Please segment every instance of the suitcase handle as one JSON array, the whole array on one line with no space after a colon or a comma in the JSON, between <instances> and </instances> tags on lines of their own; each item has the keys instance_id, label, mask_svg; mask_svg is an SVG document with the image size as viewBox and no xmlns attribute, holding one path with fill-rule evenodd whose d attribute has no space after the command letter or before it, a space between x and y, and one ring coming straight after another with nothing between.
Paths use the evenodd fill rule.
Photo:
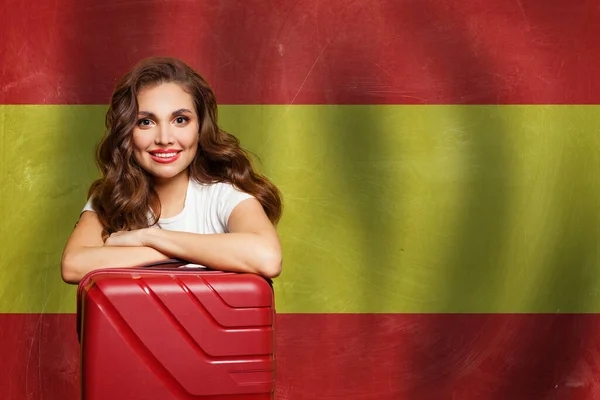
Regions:
<instances>
[{"instance_id":1,"label":"suitcase handle","mask_svg":"<svg viewBox=\"0 0 600 400\"><path fill-rule=\"evenodd\" d=\"M194 264L189 262L182 259L175 258L172 258L165 260L151 263L135 267L133 269L139 268L140 269L144 269L156 271L167 271L175 269L183 266L189 264ZM199 271L222 272L227 272L225 271L217 270L209 267L201 266L194 267L186 267L181 270L188 271ZM273 286L273 281L271 278L267 278L263 277L272 288Z\"/></svg>"},{"instance_id":2,"label":"suitcase handle","mask_svg":"<svg viewBox=\"0 0 600 400\"><path fill-rule=\"evenodd\" d=\"M183 265L188 264L188 262L184 260L175 258L170 258L162 261L154 262L147 264L140 265L134 268L153 269L160 268L164 269L168 269L177 268Z\"/></svg>"},{"instance_id":3,"label":"suitcase handle","mask_svg":"<svg viewBox=\"0 0 600 400\"><path fill-rule=\"evenodd\" d=\"M189 264L196 265L185 260L176 258L171 258L166 260L165 260L142 265L134 268L148 269L153 270L164 270L166 271L181 267ZM184 268L187 270L194 271L194 270L207 271L212 271L213 269L206 267L197 265L199 266L188 267Z\"/></svg>"}]
</instances>

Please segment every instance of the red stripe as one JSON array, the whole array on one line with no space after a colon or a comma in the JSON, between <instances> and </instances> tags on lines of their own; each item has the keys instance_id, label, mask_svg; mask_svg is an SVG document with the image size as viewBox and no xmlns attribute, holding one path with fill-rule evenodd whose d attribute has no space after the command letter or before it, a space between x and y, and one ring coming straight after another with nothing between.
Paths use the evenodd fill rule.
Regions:
<instances>
[{"instance_id":1,"label":"red stripe","mask_svg":"<svg viewBox=\"0 0 600 400\"><path fill-rule=\"evenodd\" d=\"M600 394L600 315L420 314L280 314L277 320L277 400L345 399L349 400L458 399L567 399L571 400L599 398ZM4 400L43 399L76 400L78 395L78 352L74 315L1 314L0 360L6 367L0 378L0 398Z\"/></svg>"},{"instance_id":2,"label":"red stripe","mask_svg":"<svg viewBox=\"0 0 600 400\"><path fill-rule=\"evenodd\" d=\"M54 314L0 314L0 362L3 367L0 373L0 399L7 400L72 400L79 399L79 357L74 315Z\"/></svg>"},{"instance_id":3,"label":"red stripe","mask_svg":"<svg viewBox=\"0 0 600 400\"><path fill-rule=\"evenodd\" d=\"M409 0L403 1L289 0L274 2L238 0L225 2L209 0L141 3L123 0L100 2L95 0L69 1L42 0L35 2L12 2L4 8L0 34L3 40L0 53L3 64L0 74L0 104L106 104L117 78L141 57L166 54L181 57L196 66L215 86L219 102L225 104L423 104L503 104L598 103L600 99L600 54L597 50L597 39L600 35L600 9L595 1L531 0L509 1L501 0Z\"/></svg>"}]
</instances>

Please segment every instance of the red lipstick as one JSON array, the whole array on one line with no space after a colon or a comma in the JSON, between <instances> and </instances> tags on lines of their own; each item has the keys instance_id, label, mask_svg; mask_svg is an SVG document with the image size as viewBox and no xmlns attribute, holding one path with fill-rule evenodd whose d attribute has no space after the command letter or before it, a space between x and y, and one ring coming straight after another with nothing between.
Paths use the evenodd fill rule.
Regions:
<instances>
[{"instance_id":1,"label":"red lipstick","mask_svg":"<svg viewBox=\"0 0 600 400\"><path fill-rule=\"evenodd\" d=\"M159 163L167 164L176 161L179 157L181 150L167 149L159 149L148 152L153 160Z\"/></svg>"}]
</instances>

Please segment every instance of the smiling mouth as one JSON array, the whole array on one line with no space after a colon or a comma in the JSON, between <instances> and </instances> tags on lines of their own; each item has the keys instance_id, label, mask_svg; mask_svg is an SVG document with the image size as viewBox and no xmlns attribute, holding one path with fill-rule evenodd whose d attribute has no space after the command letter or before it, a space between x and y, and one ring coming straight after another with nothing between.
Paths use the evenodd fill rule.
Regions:
<instances>
[{"instance_id":1,"label":"smiling mouth","mask_svg":"<svg viewBox=\"0 0 600 400\"><path fill-rule=\"evenodd\" d=\"M150 155L153 160L160 163L170 163L175 161L179 158L180 151L153 151L148 153L150 154Z\"/></svg>"},{"instance_id":2,"label":"smiling mouth","mask_svg":"<svg viewBox=\"0 0 600 400\"><path fill-rule=\"evenodd\" d=\"M154 156L161 158L170 158L175 156L179 153L175 152L168 153L164 153L160 152L162 153L150 153Z\"/></svg>"}]
</instances>

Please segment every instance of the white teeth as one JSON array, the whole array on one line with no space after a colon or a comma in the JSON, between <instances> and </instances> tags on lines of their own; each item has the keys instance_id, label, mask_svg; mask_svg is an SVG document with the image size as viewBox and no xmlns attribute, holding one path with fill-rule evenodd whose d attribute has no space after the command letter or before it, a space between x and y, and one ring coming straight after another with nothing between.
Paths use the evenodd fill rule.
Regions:
<instances>
[{"instance_id":1,"label":"white teeth","mask_svg":"<svg viewBox=\"0 0 600 400\"><path fill-rule=\"evenodd\" d=\"M175 152L173 153L154 153L154 156L161 158L168 158L176 156L178 154Z\"/></svg>"}]
</instances>

